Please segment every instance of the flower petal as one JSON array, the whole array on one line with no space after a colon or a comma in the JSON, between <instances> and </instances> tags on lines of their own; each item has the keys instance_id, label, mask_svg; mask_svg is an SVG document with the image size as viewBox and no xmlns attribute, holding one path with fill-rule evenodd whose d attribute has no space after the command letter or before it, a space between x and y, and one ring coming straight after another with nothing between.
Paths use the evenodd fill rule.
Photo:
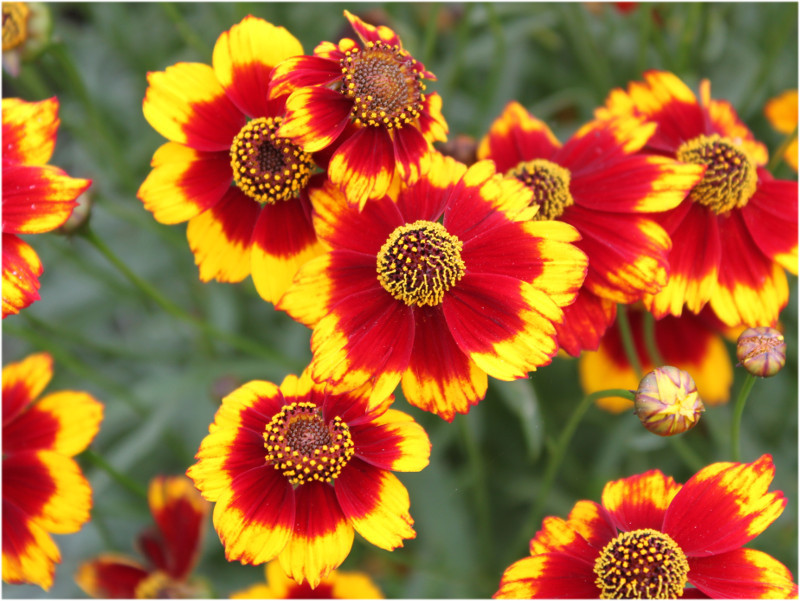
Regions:
<instances>
[{"instance_id":1,"label":"flower petal","mask_svg":"<svg viewBox=\"0 0 800 601\"><path fill-rule=\"evenodd\" d=\"M3 453L11 452L13 448L6 445L5 430L20 413L42 393L52 378L53 374L53 359L49 353L42 352L30 355L21 361L6 365L2 371L2 407L4 439Z\"/></svg>"},{"instance_id":2,"label":"flower petal","mask_svg":"<svg viewBox=\"0 0 800 601\"><path fill-rule=\"evenodd\" d=\"M681 488L672 477L666 476L658 470L650 470L645 473L606 483L602 493L602 503L615 527L623 532L649 528L655 530L661 530L665 513L672 500Z\"/></svg>"},{"instance_id":3,"label":"flower petal","mask_svg":"<svg viewBox=\"0 0 800 601\"><path fill-rule=\"evenodd\" d=\"M82 563L75 575L75 582L84 592L93 597L100 598L132 599L136 597L136 588L148 575L148 571L137 562L123 555L112 553L105 553L93 560Z\"/></svg>"},{"instance_id":4,"label":"flower petal","mask_svg":"<svg viewBox=\"0 0 800 601\"><path fill-rule=\"evenodd\" d=\"M241 112L251 117L271 116L276 113L268 100L267 93L272 69L283 60L303 53L302 44L283 27L276 26L262 19L248 15L242 21L220 35L214 47L212 61L214 72L229 99L234 103Z\"/></svg>"},{"instance_id":5,"label":"flower petal","mask_svg":"<svg viewBox=\"0 0 800 601\"><path fill-rule=\"evenodd\" d=\"M417 126L425 138L428 142L442 141L446 141L449 128L447 123L442 113L442 97L436 92L426 95L422 103L423 107L417 122Z\"/></svg>"},{"instance_id":6,"label":"flower petal","mask_svg":"<svg viewBox=\"0 0 800 601\"><path fill-rule=\"evenodd\" d=\"M673 499L665 515L662 531L671 536L688 557L715 555L737 549L759 535L782 513L787 501L781 491L767 492L776 471L770 455L763 455L757 460L748 464L722 462L709 465L694 475Z\"/></svg>"},{"instance_id":7,"label":"flower petal","mask_svg":"<svg viewBox=\"0 0 800 601\"><path fill-rule=\"evenodd\" d=\"M197 265L201 281L239 282L250 274L251 266L251 238L261 207L258 203L246 196L237 187L230 187L223 198L213 207L190 219L187 228L187 237Z\"/></svg>"},{"instance_id":8,"label":"flower petal","mask_svg":"<svg viewBox=\"0 0 800 601\"><path fill-rule=\"evenodd\" d=\"M347 127L353 102L341 94L326 87L309 87L296 90L286 99L286 117L275 134L281 137L289 138L306 152L311 153L319 151L332 144Z\"/></svg>"},{"instance_id":9,"label":"flower petal","mask_svg":"<svg viewBox=\"0 0 800 601\"><path fill-rule=\"evenodd\" d=\"M783 599L798 598L798 586L794 583L791 571L784 565L766 553L752 549L743 548L710 557L689 557L689 581L711 598Z\"/></svg>"},{"instance_id":10,"label":"flower petal","mask_svg":"<svg viewBox=\"0 0 800 601\"><path fill-rule=\"evenodd\" d=\"M397 172L407 185L413 184L430 169L431 155L432 150L430 144L419 130L411 125L392 131L392 137L394 153L394 162Z\"/></svg>"},{"instance_id":11,"label":"flower petal","mask_svg":"<svg viewBox=\"0 0 800 601\"><path fill-rule=\"evenodd\" d=\"M39 585L46 591L52 586L55 570L55 563L60 563L61 557L59 550L48 533L36 524L28 520L21 509L4 498L2 510L2 575L3 581L13 584L29 583Z\"/></svg>"},{"instance_id":12,"label":"flower petal","mask_svg":"<svg viewBox=\"0 0 800 601\"><path fill-rule=\"evenodd\" d=\"M576 357L584 350L592 351L597 350L603 337L611 324L616 320L616 303L597 296L582 286L573 304L563 307L564 317L564 322L556 325L557 337L560 348L572 356Z\"/></svg>"},{"instance_id":13,"label":"flower petal","mask_svg":"<svg viewBox=\"0 0 800 601\"><path fill-rule=\"evenodd\" d=\"M57 132L60 122L58 116L59 103L56 96L39 102L28 102L18 98L2 98L2 139L3 183L5 188L5 167L10 164L45 165L50 159L55 147Z\"/></svg>"},{"instance_id":14,"label":"flower petal","mask_svg":"<svg viewBox=\"0 0 800 601\"><path fill-rule=\"evenodd\" d=\"M383 128L371 127L363 127L341 144L332 157L328 169L328 174L332 182L341 187L343 193L349 203L362 209L368 200L379 199L387 193L395 173L396 163L392 140Z\"/></svg>"},{"instance_id":15,"label":"flower petal","mask_svg":"<svg viewBox=\"0 0 800 601\"><path fill-rule=\"evenodd\" d=\"M295 492L296 506L294 529L291 539L278 557L281 566L286 574L299 583L307 580L311 587L315 587L345 560L351 549L354 537L353 526L348 522L339 506L333 487L327 484L311 482L298 487Z\"/></svg>"},{"instance_id":16,"label":"flower petal","mask_svg":"<svg viewBox=\"0 0 800 601\"><path fill-rule=\"evenodd\" d=\"M390 46L398 46L402 49L402 43L396 33L388 27L382 25L376 26L367 23L347 10L344 10L344 15L362 42L383 42Z\"/></svg>"},{"instance_id":17,"label":"flower petal","mask_svg":"<svg viewBox=\"0 0 800 601\"><path fill-rule=\"evenodd\" d=\"M506 569L502 576L498 591L494 593L493 598L520 599L597 598L600 592L594 582L596 577L591 565L576 561L573 557L558 553L546 553L519 560Z\"/></svg>"},{"instance_id":18,"label":"flower petal","mask_svg":"<svg viewBox=\"0 0 800 601\"><path fill-rule=\"evenodd\" d=\"M143 104L143 112L146 119L154 129L169 140L187 145L197 150L208 151L228 151L235 136L246 123L246 117L227 97L212 68L206 64L181 62L171 66L161 72L151 72L147 74L148 85Z\"/></svg>"},{"instance_id":19,"label":"flower petal","mask_svg":"<svg viewBox=\"0 0 800 601\"><path fill-rule=\"evenodd\" d=\"M428 465L431 448L431 444L426 431L407 414L390 408L381 415L363 424L351 427L356 457L380 469L395 471L418 472Z\"/></svg>"},{"instance_id":20,"label":"flower petal","mask_svg":"<svg viewBox=\"0 0 800 601\"><path fill-rule=\"evenodd\" d=\"M406 489L394 474L370 465L354 457L342 472L335 484L336 496L345 515L359 533L369 542L383 549L392 550L403 545L403 540L415 538L416 534L413 528L413 520L408 512L410 505L409 495Z\"/></svg>"},{"instance_id":21,"label":"flower petal","mask_svg":"<svg viewBox=\"0 0 800 601\"><path fill-rule=\"evenodd\" d=\"M38 292L40 285L38 278L43 272L43 267L35 250L14 234L3 233L2 238L2 318L15 314L41 298Z\"/></svg>"},{"instance_id":22,"label":"flower petal","mask_svg":"<svg viewBox=\"0 0 800 601\"><path fill-rule=\"evenodd\" d=\"M760 181L755 193L741 211L741 215L753 240L764 255L778 263L791 273L798 275L798 182L774 180L767 174L759 172Z\"/></svg>"},{"instance_id":23,"label":"flower petal","mask_svg":"<svg viewBox=\"0 0 800 601\"><path fill-rule=\"evenodd\" d=\"M488 383L487 376L455 343L440 308L419 307L415 309L415 323L414 346L408 367L402 378L402 388L407 401L413 405L436 414L448 421L452 421L456 412L464 414L485 397Z\"/></svg>"},{"instance_id":24,"label":"flower petal","mask_svg":"<svg viewBox=\"0 0 800 601\"><path fill-rule=\"evenodd\" d=\"M191 219L219 202L228 190L233 180L229 154L225 152L211 152L199 151L175 142L167 142L156 151L151 162L152 170L139 188L137 195L158 222L166 224L175 224Z\"/></svg>"},{"instance_id":25,"label":"flower petal","mask_svg":"<svg viewBox=\"0 0 800 601\"><path fill-rule=\"evenodd\" d=\"M269 84L269 98L274 99L290 94L300 88L315 86L327 87L335 81L342 78L342 72L338 59L345 55L337 49L332 51L341 55L333 59L316 56L297 56L288 58L277 65L272 72Z\"/></svg>"}]
</instances>

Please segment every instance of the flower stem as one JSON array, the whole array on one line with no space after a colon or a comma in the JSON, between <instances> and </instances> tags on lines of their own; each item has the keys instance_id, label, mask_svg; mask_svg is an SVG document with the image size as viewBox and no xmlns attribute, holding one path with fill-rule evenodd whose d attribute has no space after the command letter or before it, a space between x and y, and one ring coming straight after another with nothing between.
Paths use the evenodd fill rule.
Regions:
<instances>
[{"instance_id":1,"label":"flower stem","mask_svg":"<svg viewBox=\"0 0 800 601\"><path fill-rule=\"evenodd\" d=\"M90 449L86 449L80 456L105 472L115 481L131 492L146 499L147 497L147 491L144 486L118 471L105 460L102 456Z\"/></svg>"},{"instance_id":2,"label":"flower stem","mask_svg":"<svg viewBox=\"0 0 800 601\"><path fill-rule=\"evenodd\" d=\"M632 332L625 305L617 304L617 320L622 342L626 355L631 366L634 370L638 379L642 379L642 368L633 338Z\"/></svg>"},{"instance_id":3,"label":"flower stem","mask_svg":"<svg viewBox=\"0 0 800 601\"><path fill-rule=\"evenodd\" d=\"M520 530L520 540L510 548L512 552L517 553L519 548L524 547L542 518L542 514L567 448L583 416L596 400L608 397L623 397L633 402L634 394L631 390L623 389L606 389L586 395L575 408L556 442L548 461L536 502L528 518Z\"/></svg>"},{"instance_id":4,"label":"flower stem","mask_svg":"<svg viewBox=\"0 0 800 601\"><path fill-rule=\"evenodd\" d=\"M187 46L192 47L199 55L203 62L210 62L212 51L189 25L185 18L175 4L171 2L166 2L161 4L163 10L168 18L174 25L176 29L183 39Z\"/></svg>"},{"instance_id":5,"label":"flower stem","mask_svg":"<svg viewBox=\"0 0 800 601\"><path fill-rule=\"evenodd\" d=\"M644 320L644 336L645 346L651 361L654 366L662 366L666 365L664 360L659 351L655 335L655 320L652 314L649 311L645 313Z\"/></svg>"},{"instance_id":6,"label":"flower stem","mask_svg":"<svg viewBox=\"0 0 800 601\"><path fill-rule=\"evenodd\" d=\"M794 130L783 140L781 144L773 154L767 167L768 171L773 174L782 160L786 150L793 141L797 139L798 131L798 127L795 126Z\"/></svg>"},{"instance_id":7,"label":"flower stem","mask_svg":"<svg viewBox=\"0 0 800 601\"><path fill-rule=\"evenodd\" d=\"M481 548L488 558L492 556L491 541L491 517L484 457L480 450L477 440L468 416L464 416L458 420L461 437L466 448L475 490L475 498L479 527L479 536Z\"/></svg>"},{"instance_id":8,"label":"flower stem","mask_svg":"<svg viewBox=\"0 0 800 601\"><path fill-rule=\"evenodd\" d=\"M734 408L731 431L731 452L732 460L736 462L740 461L740 430L742 418L747 399L756 380L756 376L748 373L745 381L739 392Z\"/></svg>"}]
</instances>

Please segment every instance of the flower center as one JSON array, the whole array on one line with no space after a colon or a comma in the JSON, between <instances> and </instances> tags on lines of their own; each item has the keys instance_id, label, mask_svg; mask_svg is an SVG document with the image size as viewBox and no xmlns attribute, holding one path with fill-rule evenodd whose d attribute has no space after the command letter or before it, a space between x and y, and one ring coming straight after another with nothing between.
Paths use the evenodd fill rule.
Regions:
<instances>
[{"instance_id":1,"label":"flower center","mask_svg":"<svg viewBox=\"0 0 800 601\"><path fill-rule=\"evenodd\" d=\"M539 205L539 210L533 219L540 220L554 220L561 216L568 207L575 204L570 192L570 171L550 161L543 159L536 159L531 161L521 163L511 170L510 174L522 182L533 191L533 204Z\"/></svg>"},{"instance_id":2,"label":"flower center","mask_svg":"<svg viewBox=\"0 0 800 601\"><path fill-rule=\"evenodd\" d=\"M670 536L652 529L641 529L622 533L606 545L594 565L594 572L597 576L595 583L601 590L600 599L665 599L682 597L689 567L685 554Z\"/></svg>"},{"instance_id":3,"label":"flower center","mask_svg":"<svg viewBox=\"0 0 800 601\"><path fill-rule=\"evenodd\" d=\"M735 209L743 208L756 190L757 182L757 174L755 164L742 148L729 139L715 134L710 136L701 135L686 142L678 148L677 157L680 162L706 165L707 169L701 181L690 191L689 196L691 200L709 208L719 215Z\"/></svg>"},{"instance_id":4,"label":"flower center","mask_svg":"<svg viewBox=\"0 0 800 601\"><path fill-rule=\"evenodd\" d=\"M248 196L261 203L273 204L293 198L305 187L310 177L312 164L312 157L285 138L276 136L275 132L281 124L282 117L256 118L247 123L234 138L230 151L231 165L236 185Z\"/></svg>"},{"instance_id":5,"label":"flower center","mask_svg":"<svg viewBox=\"0 0 800 601\"><path fill-rule=\"evenodd\" d=\"M424 84L418 71L414 68L417 62L413 57L396 45L390 45L379 42L367 42L365 48L356 48L349 50L341 62L343 77L341 93L354 101L350 116L357 125L391 128L401 128L419 118L422 108Z\"/></svg>"},{"instance_id":6,"label":"flower center","mask_svg":"<svg viewBox=\"0 0 800 601\"><path fill-rule=\"evenodd\" d=\"M463 277L465 266L461 256L462 242L456 237L452 235L439 223L423 220L397 227L391 234L380 250L377 257L377 266L378 278L383 288L395 298L410 306L438 306L443 300L444 294Z\"/></svg>"},{"instance_id":7,"label":"flower center","mask_svg":"<svg viewBox=\"0 0 800 601\"><path fill-rule=\"evenodd\" d=\"M5 51L12 49L24 42L27 36L27 22L30 10L24 2L2 2L2 50Z\"/></svg>"},{"instance_id":8,"label":"flower center","mask_svg":"<svg viewBox=\"0 0 800 601\"><path fill-rule=\"evenodd\" d=\"M267 452L266 459L294 485L301 485L311 481L330 482L338 477L355 452L354 446L348 425L338 416L328 423L324 421L319 407L311 402L295 402L283 406L280 412L274 415L263 435Z\"/></svg>"}]
</instances>

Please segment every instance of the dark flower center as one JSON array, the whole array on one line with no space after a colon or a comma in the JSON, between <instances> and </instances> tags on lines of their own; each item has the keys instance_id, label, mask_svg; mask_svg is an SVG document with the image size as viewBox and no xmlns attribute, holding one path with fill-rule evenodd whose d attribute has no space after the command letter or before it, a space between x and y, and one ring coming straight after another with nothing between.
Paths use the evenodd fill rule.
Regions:
<instances>
[{"instance_id":1,"label":"dark flower center","mask_svg":"<svg viewBox=\"0 0 800 601\"><path fill-rule=\"evenodd\" d=\"M521 163L511 170L510 174L522 182L533 191L533 198L532 205L538 205L539 209L534 218L536 220L555 220L565 212L566 208L574 204L570 191L570 171L550 161L543 159L536 159L531 161Z\"/></svg>"},{"instance_id":2,"label":"dark flower center","mask_svg":"<svg viewBox=\"0 0 800 601\"><path fill-rule=\"evenodd\" d=\"M673 539L666 534L652 529L642 529L623 533L606 545L594 565L595 583L600 589L600 599L665 599L681 597L686 583L689 566L684 553Z\"/></svg>"},{"instance_id":3,"label":"dark flower center","mask_svg":"<svg viewBox=\"0 0 800 601\"><path fill-rule=\"evenodd\" d=\"M456 237L452 235L439 223L423 220L397 227L390 235L380 250L377 257L377 266L378 278L383 288L395 298L410 306L438 306L443 300L444 294L463 277L465 266L461 256L462 242Z\"/></svg>"},{"instance_id":4,"label":"dark flower center","mask_svg":"<svg viewBox=\"0 0 800 601\"><path fill-rule=\"evenodd\" d=\"M280 412L274 415L263 435L265 443L266 459L294 485L301 485L311 481L330 482L339 476L341 472L355 453L354 444L347 424L338 416L327 423L323 419L320 408L312 402L296 402L283 406Z\"/></svg>"},{"instance_id":5,"label":"dark flower center","mask_svg":"<svg viewBox=\"0 0 800 601\"><path fill-rule=\"evenodd\" d=\"M232 169L236 185L248 196L261 203L273 204L293 198L305 187L309 180L313 163L311 156L285 138L276 136L275 132L283 119L279 117L256 118L247 123L234 138L230 151Z\"/></svg>"},{"instance_id":6,"label":"dark flower center","mask_svg":"<svg viewBox=\"0 0 800 601\"><path fill-rule=\"evenodd\" d=\"M5 51L12 49L21 44L27 39L27 22L30 11L26 4L22 2L2 2L2 50Z\"/></svg>"},{"instance_id":7,"label":"dark flower center","mask_svg":"<svg viewBox=\"0 0 800 601\"><path fill-rule=\"evenodd\" d=\"M741 146L737 145L731 140L715 134L710 136L701 135L686 142L678 148L677 157L680 162L706 165L707 169L701 181L690 191L689 196L691 200L709 208L719 215L734 209L740 209L744 207L755 192L757 185L757 177L756 166Z\"/></svg>"},{"instance_id":8,"label":"dark flower center","mask_svg":"<svg viewBox=\"0 0 800 601\"><path fill-rule=\"evenodd\" d=\"M413 57L396 45L388 45L380 41L366 43L365 47L350 49L341 61L343 76L341 93L354 101L350 116L355 124L375 127L400 128L416 120L420 115L424 98L423 92L425 88L418 71L414 68L417 62Z\"/></svg>"}]
</instances>

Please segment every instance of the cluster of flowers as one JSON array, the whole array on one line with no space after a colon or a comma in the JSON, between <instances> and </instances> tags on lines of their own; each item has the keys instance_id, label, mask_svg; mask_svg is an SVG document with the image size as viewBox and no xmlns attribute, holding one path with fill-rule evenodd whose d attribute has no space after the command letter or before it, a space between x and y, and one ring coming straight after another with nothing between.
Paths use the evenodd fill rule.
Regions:
<instances>
[{"instance_id":1,"label":"cluster of flowers","mask_svg":"<svg viewBox=\"0 0 800 601\"><path fill-rule=\"evenodd\" d=\"M239 282L251 275L258 295L312 330L310 366L280 383L251 381L225 397L187 474L204 499L214 503L213 522L229 561L266 563L272 587L251 594L284 594L288 586L337 587L333 571L348 557L356 531L371 544L391 551L415 536L408 492L393 471L419 471L428 464L431 446L426 432L409 415L391 408L398 383L410 404L450 421L485 398L489 377L514 381L549 363L560 349L575 357L609 343L619 304L651 312L670 331L687 316L729 328L775 326L789 295L785 271L797 274L797 183L774 179L765 168L767 153L727 102L711 99L709 81L701 82L699 98L671 72L647 72L643 81L612 91L593 119L562 144L547 126L514 101L508 104L465 164L433 147L448 136L440 95L424 91L434 78L387 26L372 26L344 11L357 38L320 43L309 56L288 30L250 16L218 37L211 65L184 62L150 74L142 111L150 124L168 140L156 151L138 196L160 224L188 222L187 237L203 281ZM581 500L565 520L549 517L530 544L531 556L512 565L502 577L497 597L680 597L689 582L707 596L773 596L798 594L790 571L770 556L742 547L776 519L787 503L781 492L768 492L775 468L768 454L750 464L714 463L681 486L656 470L607 484L601 504ZM72 532L89 518L90 489L71 457L87 446L99 426L102 406L84 394L80 406L93 415L95 430L75 430L75 402L66 409L48 397L31 405L49 379L50 360L38 355L3 371L3 579L50 586L58 551L46 532ZM73 179L47 164L55 138L57 101L31 103L7 98L3 103L3 318L36 301L41 263L16 234L47 232L63 224L88 181ZM76 581L98 597L198 593L189 580L208 507L186 479L157 479L148 496L157 527L139 538L148 565L123 557L105 556L82 566ZM645 383L636 409L644 424L662 435L690 428L703 406L681 373L665 372ZM581 368L587 389L608 387L612 350ZM684 393L663 409L665 381ZM361 596L377 594L370 583L357 582ZM34 471L47 486L26 486ZM64 519L63 505L77 508Z\"/></svg>"}]
</instances>

